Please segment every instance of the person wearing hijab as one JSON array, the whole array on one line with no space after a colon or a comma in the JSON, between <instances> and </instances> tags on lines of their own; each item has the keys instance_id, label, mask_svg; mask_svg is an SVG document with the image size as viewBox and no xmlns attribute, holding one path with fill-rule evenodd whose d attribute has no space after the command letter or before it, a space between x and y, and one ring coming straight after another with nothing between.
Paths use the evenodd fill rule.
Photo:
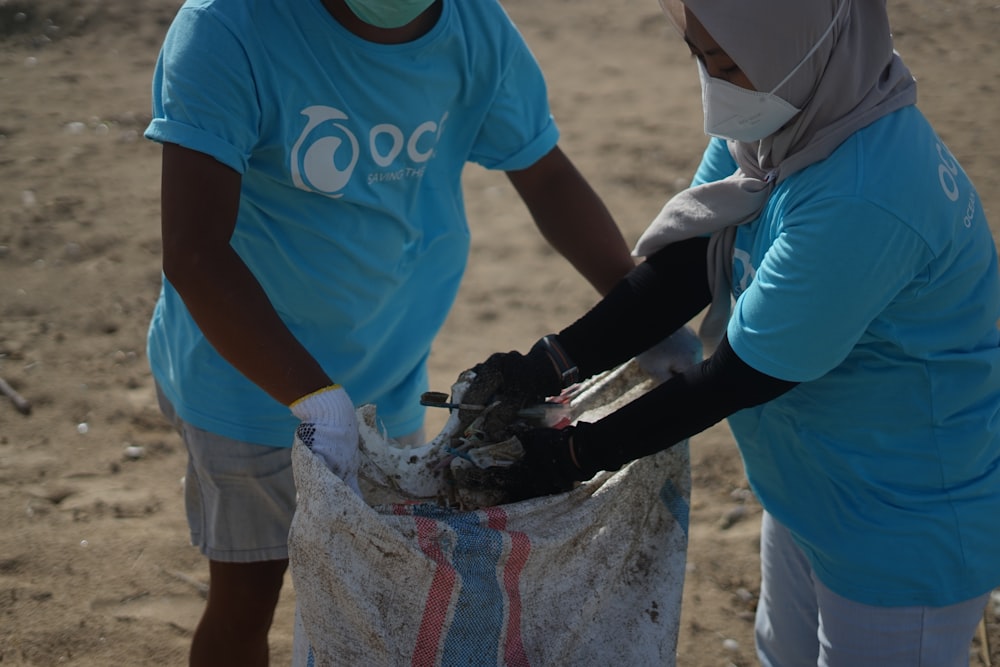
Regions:
<instances>
[{"instance_id":1,"label":"person wearing hijab","mask_svg":"<svg viewBox=\"0 0 1000 667\"><path fill-rule=\"evenodd\" d=\"M894 48L884 0L663 0L662 5L688 44L701 78L705 131L711 138L691 187L672 198L641 237L633 254L646 258L600 302L573 324L538 341L527 354L498 352L479 365L464 401L511 412L640 354L708 308L700 331L708 357L605 418L564 428L516 430L525 457L504 471L503 483L524 498L563 491L582 480L667 448L728 417L751 486L764 509L761 531L762 581L756 621L757 653L764 667L967 666L969 645L991 589L1000 584L1000 375L1000 285L996 250L977 190L916 105L916 83Z\"/></svg>"}]
</instances>

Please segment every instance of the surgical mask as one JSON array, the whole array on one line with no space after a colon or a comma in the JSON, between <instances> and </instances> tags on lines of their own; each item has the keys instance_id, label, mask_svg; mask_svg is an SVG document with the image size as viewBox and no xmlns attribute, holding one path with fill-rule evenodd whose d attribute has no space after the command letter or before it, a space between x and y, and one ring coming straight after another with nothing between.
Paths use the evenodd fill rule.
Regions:
<instances>
[{"instance_id":1,"label":"surgical mask","mask_svg":"<svg viewBox=\"0 0 1000 667\"><path fill-rule=\"evenodd\" d=\"M840 14L847 2L842 0L828 28L791 72L768 93L746 89L721 79L711 77L701 59L697 59L701 84L704 119L704 130L707 135L744 142L758 141L776 132L801 110L775 94L808 60L832 31Z\"/></svg>"},{"instance_id":2,"label":"surgical mask","mask_svg":"<svg viewBox=\"0 0 1000 667\"><path fill-rule=\"evenodd\" d=\"M411 22L432 5L435 0L345 0L346 4L356 16L366 23L381 28L390 29L402 27Z\"/></svg>"}]
</instances>

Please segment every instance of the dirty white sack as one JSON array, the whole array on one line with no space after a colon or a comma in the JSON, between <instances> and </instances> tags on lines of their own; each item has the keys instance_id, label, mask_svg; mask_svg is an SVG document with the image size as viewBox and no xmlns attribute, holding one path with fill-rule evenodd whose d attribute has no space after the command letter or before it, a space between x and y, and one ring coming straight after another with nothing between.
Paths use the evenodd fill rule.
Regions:
<instances>
[{"instance_id":1,"label":"dirty white sack","mask_svg":"<svg viewBox=\"0 0 1000 667\"><path fill-rule=\"evenodd\" d=\"M674 665L685 568L690 475L687 441L658 454L632 463L615 473L603 473L567 493L468 511L445 507L433 502L396 502L370 506L351 491L303 445L293 448L293 464L299 496L289 538L291 570L296 596L294 667L329 667L349 665L434 667L586 665ZM650 363L649 357L588 381L572 402L577 420L593 421L649 390L657 382L642 369ZM685 366L696 359L698 347L688 329L654 355L656 365Z\"/></svg>"}]
</instances>

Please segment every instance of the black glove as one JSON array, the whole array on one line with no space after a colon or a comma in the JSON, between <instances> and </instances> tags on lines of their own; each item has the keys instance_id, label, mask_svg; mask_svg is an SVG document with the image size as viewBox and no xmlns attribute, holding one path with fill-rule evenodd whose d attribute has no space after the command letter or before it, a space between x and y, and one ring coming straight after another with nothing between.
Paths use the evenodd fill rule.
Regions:
<instances>
[{"instance_id":1,"label":"black glove","mask_svg":"<svg viewBox=\"0 0 1000 667\"><path fill-rule=\"evenodd\" d=\"M488 492L505 502L515 502L532 498L566 492L572 489L576 482L588 479L594 475L580 470L573 461L571 441L576 427L570 426L562 429L541 428L526 430L516 436L525 451L522 459L508 466L498 466L485 468L465 467L456 474L455 483L466 490L474 492Z\"/></svg>"},{"instance_id":2,"label":"black glove","mask_svg":"<svg viewBox=\"0 0 1000 667\"><path fill-rule=\"evenodd\" d=\"M518 412L526 406L536 404L551 396L558 395L563 387L576 380L575 368L564 369L570 365L561 349L554 340L554 336L547 336L535 343L526 356L515 351L493 354L485 361L471 368L476 375L462 397L462 403L487 406L489 410L480 428L485 434L483 439L488 442L500 441L509 436ZM473 420L483 414L477 410L460 410L459 417L463 433Z\"/></svg>"}]
</instances>

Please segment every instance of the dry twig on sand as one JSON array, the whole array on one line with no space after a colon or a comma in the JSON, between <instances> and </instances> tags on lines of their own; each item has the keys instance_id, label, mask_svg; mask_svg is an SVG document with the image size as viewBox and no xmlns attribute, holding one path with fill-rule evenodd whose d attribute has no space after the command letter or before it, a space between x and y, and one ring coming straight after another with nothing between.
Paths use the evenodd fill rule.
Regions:
<instances>
[{"instance_id":1,"label":"dry twig on sand","mask_svg":"<svg viewBox=\"0 0 1000 667\"><path fill-rule=\"evenodd\" d=\"M18 411L25 415L31 414L31 405L28 400L23 397L15 390L2 378L0 378L0 393L10 398Z\"/></svg>"}]
</instances>

